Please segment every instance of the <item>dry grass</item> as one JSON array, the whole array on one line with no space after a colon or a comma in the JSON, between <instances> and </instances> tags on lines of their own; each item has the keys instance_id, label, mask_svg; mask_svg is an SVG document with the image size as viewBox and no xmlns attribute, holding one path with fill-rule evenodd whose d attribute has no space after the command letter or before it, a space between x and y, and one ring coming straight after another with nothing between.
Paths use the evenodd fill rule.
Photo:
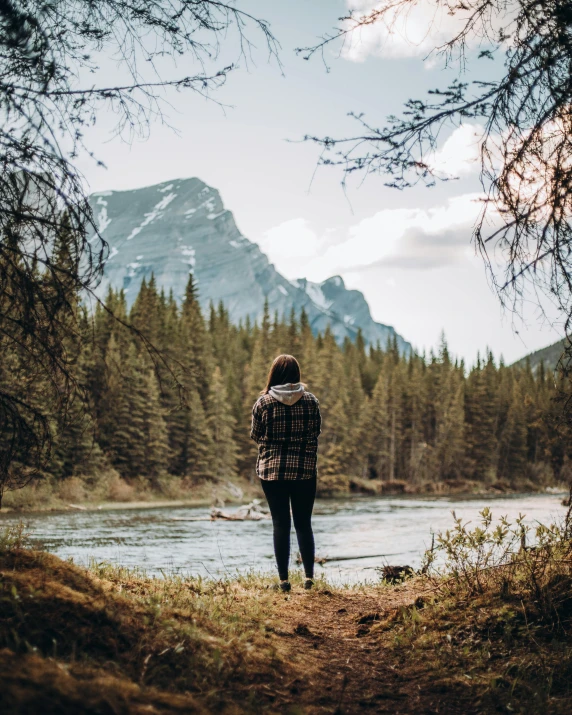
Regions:
<instances>
[{"instance_id":1,"label":"dry grass","mask_svg":"<svg viewBox=\"0 0 572 715\"><path fill-rule=\"evenodd\" d=\"M483 509L480 522L472 528L455 518L455 528L437 537L437 551L446 556L437 573L427 580L432 596L395 611L372 627L372 635L379 631L378 648L391 651L401 668L410 673L412 680L425 679L430 692L449 693L448 706L438 712L456 712L453 700L461 712L489 713L496 712L539 714L572 712L572 511L560 525L539 526L534 529L534 545L527 546L533 535L521 517L512 525L502 518L495 524L489 509ZM437 556L434 552L429 558L429 563Z\"/></svg>"},{"instance_id":2,"label":"dry grass","mask_svg":"<svg viewBox=\"0 0 572 715\"><path fill-rule=\"evenodd\" d=\"M257 686L275 680L284 669L267 635L267 621L273 597L267 583L255 577L229 582L149 578L144 575L103 565L94 570L83 569L45 553L28 550L12 543L0 552L0 662L8 667L0 666L0 711L9 713L147 712L236 711L259 711L266 699Z\"/></svg>"},{"instance_id":3,"label":"dry grass","mask_svg":"<svg viewBox=\"0 0 572 715\"><path fill-rule=\"evenodd\" d=\"M563 714L572 712L572 689L571 598L566 599L559 613L560 625L557 629L533 603L514 596L507 599L485 589L484 593L468 598L457 596L439 597L421 607L413 605L395 611L370 629L372 638L380 652L388 653L395 666L424 691L429 711L453 713L482 713Z\"/></svg>"},{"instance_id":4,"label":"dry grass","mask_svg":"<svg viewBox=\"0 0 572 715\"><path fill-rule=\"evenodd\" d=\"M437 577L415 577L393 587L386 584L334 589L322 580L312 592L303 591L297 578L288 596L271 590L271 580L254 575L227 581L148 577L144 573L103 564L84 569L49 554L27 549L22 530L0 536L0 713L106 714L214 712L339 713L383 712L387 713L467 715L481 713L561 714L572 712L572 579L569 542L564 532L545 535L545 547L522 550L507 565L488 560L489 567ZM454 532L452 560L476 532ZM489 558L484 547L475 558Z\"/></svg>"}]
</instances>

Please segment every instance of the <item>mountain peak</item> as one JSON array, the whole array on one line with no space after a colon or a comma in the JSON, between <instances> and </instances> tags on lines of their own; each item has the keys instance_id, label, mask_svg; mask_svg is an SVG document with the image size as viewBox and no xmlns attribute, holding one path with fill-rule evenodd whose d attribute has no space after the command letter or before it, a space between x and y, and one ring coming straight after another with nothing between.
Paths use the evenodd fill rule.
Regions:
<instances>
[{"instance_id":1,"label":"mountain peak","mask_svg":"<svg viewBox=\"0 0 572 715\"><path fill-rule=\"evenodd\" d=\"M332 287L339 288L343 290L345 289L345 283L342 277L338 275L336 275L327 279L321 283L321 287Z\"/></svg>"},{"instance_id":2,"label":"mountain peak","mask_svg":"<svg viewBox=\"0 0 572 715\"><path fill-rule=\"evenodd\" d=\"M393 328L374 322L362 293L347 290L341 277L336 275L320 284L303 279L289 281L278 272L258 246L240 234L231 212L225 209L219 192L197 178L166 181L156 185L128 191L104 191L92 195L91 202L98 229L111 247L102 282L98 290L100 296L104 296L109 286L124 290L128 306L134 302L142 281L154 275L157 287L173 294L178 301L182 301L190 272L194 274L202 307L207 308L210 302L223 302L234 322L249 316L252 321L261 318L266 298L272 312L287 316L293 307L298 313L304 307L314 331L323 331L329 323L336 339L355 338L360 327L367 342L384 344L396 334ZM412 347L397 335L401 350L408 352Z\"/></svg>"}]
</instances>

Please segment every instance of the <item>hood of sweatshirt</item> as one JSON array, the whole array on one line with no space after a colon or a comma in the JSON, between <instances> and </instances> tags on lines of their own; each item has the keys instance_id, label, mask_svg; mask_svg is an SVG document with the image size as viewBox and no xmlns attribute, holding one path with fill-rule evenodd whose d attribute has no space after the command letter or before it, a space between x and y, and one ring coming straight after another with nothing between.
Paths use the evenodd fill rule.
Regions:
<instances>
[{"instance_id":1,"label":"hood of sweatshirt","mask_svg":"<svg viewBox=\"0 0 572 715\"><path fill-rule=\"evenodd\" d=\"M304 393L304 386L300 383L288 383L284 385L273 386L269 391L272 396L273 397L284 404L291 406L295 404L300 399Z\"/></svg>"}]
</instances>

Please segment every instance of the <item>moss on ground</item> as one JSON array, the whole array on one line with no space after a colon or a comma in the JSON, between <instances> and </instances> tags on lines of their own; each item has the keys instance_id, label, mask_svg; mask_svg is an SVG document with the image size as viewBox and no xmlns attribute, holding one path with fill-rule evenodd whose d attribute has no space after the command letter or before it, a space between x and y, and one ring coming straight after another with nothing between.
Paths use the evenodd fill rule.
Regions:
<instances>
[{"instance_id":1,"label":"moss on ground","mask_svg":"<svg viewBox=\"0 0 572 715\"><path fill-rule=\"evenodd\" d=\"M106 565L90 571L46 553L16 549L0 553L0 642L2 662L15 666L0 669L0 711L9 713L143 712L143 704L152 707L145 712L183 712L203 709L229 711L247 709L255 711L264 705L264 697L250 696L258 683L270 682L283 667L266 635L265 621L271 598L267 583L255 578L224 582L176 579L155 579Z\"/></svg>"},{"instance_id":2,"label":"moss on ground","mask_svg":"<svg viewBox=\"0 0 572 715\"><path fill-rule=\"evenodd\" d=\"M336 713L373 712L400 713L567 713L572 711L571 583L562 572L548 578L545 591L557 596L548 604L528 597L524 581L504 594L491 586L476 594L444 589L440 583L418 576L394 587L383 584L342 589L320 582L312 593L304 591L298 578L289 596L272 590L272 580L254 575L220 582L174 577L159 579L134 571L101 564L85 569L47 553L28 550L17 536L0 542L0 711L12 714L106 714L218 712Z\"/></svg>"}]
</instances>

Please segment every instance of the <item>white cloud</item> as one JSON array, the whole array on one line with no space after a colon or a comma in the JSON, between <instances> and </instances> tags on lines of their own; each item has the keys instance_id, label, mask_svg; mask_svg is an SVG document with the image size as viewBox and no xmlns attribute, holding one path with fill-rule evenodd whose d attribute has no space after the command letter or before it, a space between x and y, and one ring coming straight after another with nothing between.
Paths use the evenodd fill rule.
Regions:
<instances>
[{"instance_id":1,"label":"white cloud","mask_svg":"<svg viewBox=\"0 0 572 715\"><path fill-rule=\"evenodd\" d=\"M481 126L474 124L465 124L456 128L447 139L441 148L434 153L429 159L429 163L435 171L451 176L461 176L477 172L480 167L480 150L484 132Z\"/></svg>"},{"instance_id":2,"label":"white cloud","mask_svg":"<svg viewBox=\"0 0 572 715\"><path fill-rule=\"evenodd\" d=\"M450 199L444 204L427 209L385 209L351 227L345 240L335 245L330 245L323 253L300 266L299 275L306 275L316 281L337 273L347 274L368 267L381 266L425 270L454 263L466 257L472 230L481 208L480 194L465 194Z\"/></svg>"},{"instance_id":3,"label":"white cloud","mask_svg":"<svg viewBox=\"0 0 572 715\"><path fill-rule=\"evenodd\" d=\"M320 281L337 274L342 275L348 288L355 288L363 292L370 305L374 319L393 326L419 348L435 346L442 328L446 333L452 352L473 360L477 352L489 345L509 361L557 339L559 335L536 323L536 316L526 312L527 327L519 326L520 336L512 333L510 313L503 321L497 296L489 288L483 263L470 242L473 227L482 207L479 194L467 192L426 209L384 209L344 231L325 231L318 236L305 219L300 218L285 222L267 232L261 247L266 251L271 246L271 256L278 268L290 278L303 277Z\"/></svg>"},{"instance_id":4,"label":"white cloud","mask_svg":"<svg viewBox=\"0 0 572 715\"><path fill-rule=\"evenodd\" d=\"M347 36L341 55L350 61L363 62L370 56L390 58L426 57L452 40L469 27L464 37L465 48L483 47L488 38L504 36L503 46L508 47L512 42L512 37L517 30L516 18L519 12L519 5L509 6L505 4L490 7L489 12L482 14L478 12L479 0L468 0L463 3L443 2L439 0L412 0L396 3L391 0L346 0L346 5L356 21L374 11L390 6L376 21L358 28ZM434 57L426 64L426 68L434 65ZM351 29L353 23L347 22L346 27Z\"/></svg>"},{"instance_id":5,"label":"white cloud","mask_svg":"<svg viewBox=\"0 0 572 715\"><path fill-rule=\"evenodd\" d=\"M266 231L259 243L260 247L268 256L272 262L277 264L280 271L289 279L300 277L304 271L303 266L308 262L303 259L313 259L318 253L322 243L315 232L310 227L305 218L297 218L286 221Z\"/></svg>"},{"instance_id":6,"label":"white cloud","mask_svg":"<svg viewBox=\"0 0 572 715\"><path fill-rule=\"evenodd\" d=\"M259 245L281 272L289 279L304 277L319 282L338 273L347 279L373 269L396 269L410 271L428 271L462 262L475 255L471 240L473 228L482 210L482 194L468 193L450 198L443 203L426 209L411 208L385 209L348 228L342 237L326 230L322 237L318 236L305 219L299 218L287 221L267 231ZM393 276L387 272L382 280L391 280ZM495 222L492 214L490 226Z\"/></svg>"},{"instance_id":7,"label":"white cloud","mask_svg":"<svg viewBox=\"0 0 572 715\"><path fill-rule=\"evenodd\" d=\"M370 56L377 56L387 58L402 58L428 55L430 51L451 39L462 28L466 13L456 12L451 15L448 3L441 3L436 0L418 0L399 10L390 10L376 22L357 29L349 35L342 52L343 57L353 62L362 62ZM369 14L372 10L380 9L387 3L377 0L346 0L347 8L353 12L356 18Z\"/></svg>"}]
</instances>

